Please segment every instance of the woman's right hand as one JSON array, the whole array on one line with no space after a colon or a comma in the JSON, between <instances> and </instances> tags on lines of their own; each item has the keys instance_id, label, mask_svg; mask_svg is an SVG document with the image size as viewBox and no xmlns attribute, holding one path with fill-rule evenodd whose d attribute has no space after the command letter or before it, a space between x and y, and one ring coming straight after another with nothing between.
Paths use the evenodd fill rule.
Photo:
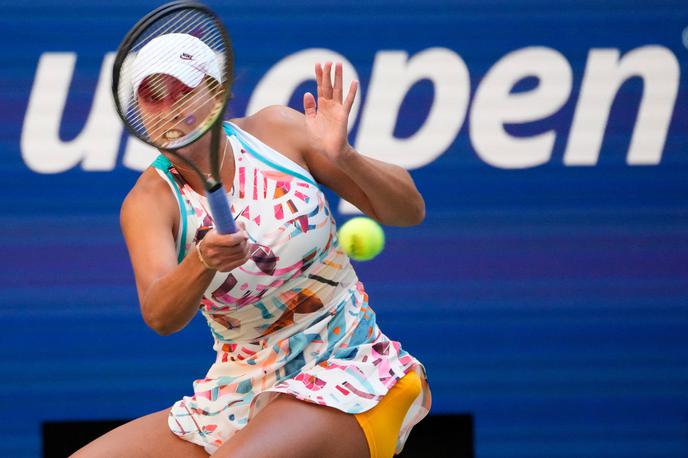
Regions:
<instances>
[{"instance_id":1,"label":"woman's right hand","mask_svg":"<svg viewBox=\"0 0 688 458\"><path fill-rule=\"evenodd\" d=\"M212 228L199 243L198 251L207 268L222 272L228 272L244 264L249 258L249 250L248 237L245 231L240 230L232 234L220 234Z\"/></svg>"}]
</instances>

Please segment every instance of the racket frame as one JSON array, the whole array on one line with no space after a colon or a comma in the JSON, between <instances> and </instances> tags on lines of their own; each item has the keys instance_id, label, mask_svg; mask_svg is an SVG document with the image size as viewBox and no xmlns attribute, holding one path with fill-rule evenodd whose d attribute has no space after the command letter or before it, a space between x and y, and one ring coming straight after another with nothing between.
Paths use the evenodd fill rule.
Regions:
<instances>
[{"instance_id":1,"label":"racket frame","mask_svg":"<svg viewBox=\"0 0 688 458\"><path fill-rule=\"evenodd\" d=\"M236 231L228 200L220 176L219 143L224 115L229 98L232 81L233 65L233 57L231 41L227 32L219 17L207 6L197 2L189 1L175 1L163 5L153 10L140 19L125 36L118 48L113 67L112 82L112 92L117 112L129 132L142 141L177 158L197 174L203 182L217 231L224 234ZM200 134L194 136L189 142L174 148L163 148L150 141L130 125L122 109L119 95L120 73L126 59L130 54L131 48L149 27L165 17L185 9L194 9L198 10L210 18L219 32L223 43L225 60L222 70L223 79L219 82L222 87L222 102L216 118L213 122L208 124ZM176 151L188 146L207 134L210 129L211 135L209 156L210 170L210 176L206 175L192 162Z\"/></svg>"}]
</instances>

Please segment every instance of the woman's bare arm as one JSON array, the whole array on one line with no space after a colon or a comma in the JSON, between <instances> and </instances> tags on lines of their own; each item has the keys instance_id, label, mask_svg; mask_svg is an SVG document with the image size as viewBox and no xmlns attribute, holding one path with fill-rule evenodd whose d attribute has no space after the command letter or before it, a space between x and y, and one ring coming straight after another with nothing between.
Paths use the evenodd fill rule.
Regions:
<instances>
[{"instance_id":1,"label":"woman's bare arm","mask_svg":"<svg viewBox=\"0 0 688 458\"><path fill-rule=\"evenodd\" d=\"M205 267L195 252L190 253L178 265L173 229L179 211L176 202L167 185L153 173L143 176L125 199L121 209L120 220L134 272L142 315L147 325L163 336L182 330L193 318L197 312L204 292L217 270L228 271L244 263L249 258L245 232L229 235L220 235L211 230L202 241L204 259L212 268Z\"/></svg>"},{"instance_id":2,"label":"woman's bare arm","mask_svg":"<svg viewBox=\"0 0 688 458\"><path fill-rule=\"evenodd\" d=\"M424 201L409 173L401 167L368 157L355 151L346 139L346 125L348 117L348 101L353 101L355 86L350 93L343 105L341 101L341 65L337 65L335 72L335 87L324 88L329 78L324 77L322 70L316 72L319 96L317 110L312 96L306 93L304 100L306 115L285 106L272 106L264 109L245 120L244 126L271 146L307 168L318 182L322 183L369 216L386 225L406 226L418 224L424 219L425 213ZM324 73L329 74L331 65L326 64Z\"/></svg>"}]
</instances>

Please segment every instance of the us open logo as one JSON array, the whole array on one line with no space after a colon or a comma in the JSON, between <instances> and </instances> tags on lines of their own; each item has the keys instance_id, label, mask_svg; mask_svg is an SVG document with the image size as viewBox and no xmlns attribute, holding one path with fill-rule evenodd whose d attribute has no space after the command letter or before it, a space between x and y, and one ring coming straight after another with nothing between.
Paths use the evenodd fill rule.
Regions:
<instances>
[{"instance_id":1,"label":"us open logo","mask_svg":"<svg viewBox=\"0 0 688 458\"><path fill-rule=\"evenodd\" d=\"M626 156L628 166L660 164L677 97L680 77L679 63L671 50L655 44L633 49L622 55L617 48L590 48L577 95L573 93L574 77L570 63L562 53L550 47L527 47L509 52L491 66L471 95L469 68L459 54L448 48L429 48L412 55L400 50L379 50L375 57L363 107L358 93L349 119L350 127L358 120L358 131L352 145L365 154L411 169L425 166L444 154L456 139L465 121L469 120L467 132L473 151L485 163L496 168L526 169L550 162L556 138L568 134L563 159L564 166L593 166L597 164L613 102L622 85L631 78L642 79L642 96L638 106ZM115 113L110 93L113 54L105 55L89 116L79 135L71 141L62 141L58 135L77 57L75 53L48 53L41 54L23 126L21 140L22 157L28 168L38 173L61 173L78 166L87 171L107 171L115 168L122 150L122 166L137 170L147 167L157 152L132 137L122 137L123 129ZM329 49L306 49L285 57L268 70L252 91L246 111L249 115L268 105L287 103L300 84L313 78L312 70L314 62L335 61L343 63L346 88L352 79L359 79L356 69L345 57ZM414 134L406 138L395 138L394 130L404 97L415 83L424 79L432 82L434 94L425 118ZM562 134L553 129L528 136L513 136L506 127L545 119L557 113L572 96L577 98L569 130ZM526 78L537 78L536 87L524 92L512 93L513 86ZM179 58L193 57L183 52Z\"/></svg>"}]
</instances>

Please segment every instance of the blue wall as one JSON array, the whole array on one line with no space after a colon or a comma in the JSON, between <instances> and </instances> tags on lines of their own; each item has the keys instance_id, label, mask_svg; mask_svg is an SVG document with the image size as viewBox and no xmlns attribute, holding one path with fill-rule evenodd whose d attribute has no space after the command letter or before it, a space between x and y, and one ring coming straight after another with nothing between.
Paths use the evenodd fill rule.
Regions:
<instances>
[{"instance_id":1,"label":"blue wall","mask_svg":"<svg viewBox=\"0 0 688 458\"><path fill-rule=\"evenodd\" d=\"M411 171L427 202L427 219L419 228L387 228L388 248L374 262L357 264L382 328L426 364L433 393L435 413L474 413L478 457L688 457L688 168L687 7L685 2L619 1L327 1L311 1L210 2L227 24L235 41L237 80L231 114L242 116L261 78L285 57L309 48L326 48L346 56L359 74L365 108L374 64L381 52L400 50L413 56L430 48L443 48L461 57L470 75L470 101L460 130L441 156ZM118 224L119 204L140 173L122 163L127 141L123 134L114 166L94 170L79 162L56 173L42 173L27 165L26 154L40 138L21 141L39 61L49 53L76 53L77 61L58 131L65 144L79 135L90 113L104 55L114 50L134 21L158 4L145 1L93 2L43 2L0 2L4 60L0 72L0 190L4 198L0 226L4 261L0 269L0 410L5 421L0 431L0 456L34 456L40 453L40 423L47 420L131 418L167 407L186 393L212 362L211 338L201 318L176 335L159 338L140 319L131 270ZM505 128L510 136L522 139L553 131L552 157L535 166L508 168L491 165L480 152L471 125L476 94L489 71L513 53L536 47L558 51L572 71L571 91L556 110L528 122L510 122ZM617 49L621 57L652 45L670 57L664 63L648 60L647 69L677 62L678 92L672 96L669 75L651 117L659 118L662 105L668 110L666 137L653 164L633 164L627 154L641 101L650 84L637 76L625 79L614 99L597 162L590 165L567 165L564 158L592 51ZM408 139L426 121L435 93L430 77L414 83L401 105L394 135ZM511 95L536 92L539 79L530 77L515 83ZM301 84L290 102L298 110L301 92L315 85ZM350 135L357 142L360 115Z\"/></svg>"}]
</instances>

